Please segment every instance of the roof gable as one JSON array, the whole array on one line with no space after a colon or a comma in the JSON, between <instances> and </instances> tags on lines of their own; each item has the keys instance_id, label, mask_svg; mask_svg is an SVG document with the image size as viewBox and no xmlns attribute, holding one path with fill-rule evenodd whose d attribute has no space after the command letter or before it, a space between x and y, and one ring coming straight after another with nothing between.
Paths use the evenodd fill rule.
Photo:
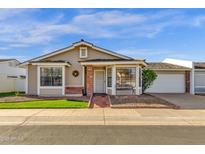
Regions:
<instances>
[{"instance_id":1,"label":"roof gable","mask_svg":"<svg viewBox=\"0 0 205 154\"><path fill-rule=\"evenodd\" d=\"M117 53L112 51L96 46L93 44L89 42L82 40L78 41L80 42L76 42L72 44L72 45L65 48L60 49L50 53L34 58L29 60L22 63L21 65L28 63L26 62L35 61L39 61L50 57L53 56L66 52L72 49L73 49L78 46L82 46L82 45L90 47L100 52L101 52L111 55L115 56L122 59L131 59L133 58Z\"/></svg>"}]
</instances>

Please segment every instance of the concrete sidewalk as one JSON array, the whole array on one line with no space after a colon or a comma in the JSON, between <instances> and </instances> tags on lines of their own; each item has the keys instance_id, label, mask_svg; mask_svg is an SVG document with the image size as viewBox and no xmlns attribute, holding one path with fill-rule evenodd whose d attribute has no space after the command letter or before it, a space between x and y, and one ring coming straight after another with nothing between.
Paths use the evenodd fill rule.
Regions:
<instances>
[{"instance_id":1,"label":"concrete sidewalk","mask_svg":"<svg viewBox=\"0 0 205 154\"><path fill-rule=\"evenodd\" d=\"M0 125L12 125L16 126L31 125L170 125L201 126L205 126L205 110L185 110L163 109L116 109L101 108L97 109L4 109L0 110Z\"/></svg>"}]
</instances>

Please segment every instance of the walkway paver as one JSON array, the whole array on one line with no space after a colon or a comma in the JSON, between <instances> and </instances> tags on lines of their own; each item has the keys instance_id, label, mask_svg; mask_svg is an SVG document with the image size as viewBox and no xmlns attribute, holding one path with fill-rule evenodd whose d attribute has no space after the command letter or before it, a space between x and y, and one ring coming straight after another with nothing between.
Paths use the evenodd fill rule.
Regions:
<instances>
[{"instance_id":1,"label":"walkway paver","mask_svg":"<svg viewBox=\"0 0 205 154\"><path fill-rule=\"evenodd\" d=\"M99 95L94 95L92 98L90 106L90 108L105 108L110 107L110 104L108 96L105 94L97 94Z\"/></svg>"}]
</instances>

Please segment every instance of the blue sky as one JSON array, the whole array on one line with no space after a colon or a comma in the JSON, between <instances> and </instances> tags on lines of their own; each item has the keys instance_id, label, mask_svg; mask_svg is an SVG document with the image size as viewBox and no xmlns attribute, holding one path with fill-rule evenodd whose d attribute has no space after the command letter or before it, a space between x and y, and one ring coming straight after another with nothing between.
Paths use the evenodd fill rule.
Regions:
<instances>
[{"instance_id":1,"label":"blue sky","mask_svg":"<svg viewBox=\"0 0 205 154\"><path fill-rule=\"evenodd\" d=\"M16 58L22 61L68 46L72 43L78 41L83 38L85 40L93 43L101 47L108 49L136 58L143 58L149 61L161 61L167 57L171 58L184 59L198 61L205 61L205 9L0 9L0 58Z\"/></svg>"}]
</instances>

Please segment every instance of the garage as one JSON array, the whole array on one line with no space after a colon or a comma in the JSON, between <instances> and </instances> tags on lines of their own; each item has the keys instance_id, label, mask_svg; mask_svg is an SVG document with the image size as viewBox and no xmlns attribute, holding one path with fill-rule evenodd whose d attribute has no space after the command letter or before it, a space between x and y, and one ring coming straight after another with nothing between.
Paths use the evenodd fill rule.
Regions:
<instances>
[{"instance_id":1,"label":"garage","mask_svg":"<svg viewBox=\"0 0 205 154\"><path fill-rule=\"evenodd\" d=\"M199 93L205 93L205 63L203 62L195 62L194 65L194 83L195 93L201 94Z\"/></svg>"},{"instance_id":2,"label":"garage","mask_svg":"<svg viewBox=\"0 0 205 154\"><path fill-rule=\"evenodd\" d=\"M186 91L186 83L185 70L186 72L188 68L176 65L165 63L149 63L147 67L149 69L150 69L154 70L157 74L157 78L154 82L152 86L150 88L145 91L148 93L185 93ZM190 90L190 87L189 88Z\"/></svg>"},{"instance_id":3,"label":"garage","mask_svg":"<svg viewBox=\"0 0 205 154\"><path fill-rule=\"evenodd\" d=\"M205 71L203 71L195 70L195 93L205 93Z\"/></svg>"},{"instance_id":4,"label":"garage","mask_svg":"<svg viewBox=\"0 0 205 154\"><path fill-rule=\"evenodd\" d=\"M145 92L154 93L185 93L185 74L183 73L176 73L168 72L166 73L157 73L157 78L154 82L153 85Z\"/></svg>"}]
</instances>

